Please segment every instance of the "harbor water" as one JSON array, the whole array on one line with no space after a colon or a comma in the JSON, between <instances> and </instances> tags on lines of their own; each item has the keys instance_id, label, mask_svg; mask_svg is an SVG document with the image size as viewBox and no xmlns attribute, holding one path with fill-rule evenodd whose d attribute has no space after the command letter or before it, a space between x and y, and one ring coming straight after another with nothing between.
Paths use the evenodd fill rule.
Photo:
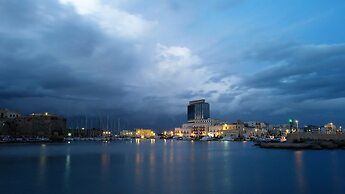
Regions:
<instances>
[{"instance_id":1,"label":"harbor water","mask_svg":"<svg viewBox=\"0 0 345 194\"><path fill-rule=\"evenodd\" d=\"M113 194L141 193L148 194L157 193L186 194L195 193L199 194L220 193L345 193L345 150L289 150L267 149L258 148L249 142L197 142L170 140L134 140L128 141L96 142L74 142L58 144L12 144L0 145L0 188L2 194L18 193L48 193L55 194L68 193Z\"/></svg>"}]
</instances>

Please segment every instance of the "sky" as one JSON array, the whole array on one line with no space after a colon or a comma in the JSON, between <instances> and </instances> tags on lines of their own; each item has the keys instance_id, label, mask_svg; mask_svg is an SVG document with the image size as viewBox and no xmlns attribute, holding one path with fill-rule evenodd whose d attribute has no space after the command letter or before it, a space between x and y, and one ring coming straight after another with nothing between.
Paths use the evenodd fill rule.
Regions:
<instances>
[{"instance_id":1,"label":"sky","mask_svg":"<svg viewBox=\"0 0 345 194\"><path fill-rule=\"evenodd\" d=\"M179 127L186 119L186 107L188 101L203 98L211 104L211 117L227 121L241 120L246 121L258 120L273 123L286 123L289 117L298 119L301 124L311 124L322 125L330 121L338 125L345 124L345 24L345 1L341 0L259 0L147 0L143 1L135 0L0 0L0 107L14 110L26 114L33 112L50 112L65 116L75 127L80 118L112 121L114 127L120 122L123 128L133 128L138 127L160 129Z\"/></svg>"}]
</instances>

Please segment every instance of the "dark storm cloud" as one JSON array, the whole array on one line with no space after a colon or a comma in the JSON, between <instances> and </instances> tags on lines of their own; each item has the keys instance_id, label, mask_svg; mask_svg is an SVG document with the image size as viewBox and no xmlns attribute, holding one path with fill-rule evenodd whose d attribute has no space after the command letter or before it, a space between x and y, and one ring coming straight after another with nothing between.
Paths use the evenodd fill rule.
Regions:
<instances>
[{"instance_id":1,"label":"dark storm cloud","mask_svg":"<svg viewBox=\"0 0 345 194\"><path fill-rule=\"evenodd\" d=\"M345 45L341 44L337 45L290 45L281 45L281 47L277 47L265 48L251 56L257 61L270 64L270 66L256 73L245 80L245 86L256 88L270 89L282 95L289 95L298 97L300 100L312 98L314 99L319 98L331 99L345 97L345 81L343 78L343 72L345 72Z\"/></svg>"},{"instance_id":2,"label":"dark storm cloud","mask_svg":"<svg viewBox=\"0 0 345 194\"><path fill-rule=\"evenodd\" d=\"M295 43L289 43L287 44L277 44L254 48L252 52L248 52L245 56L244 62L256 64L261 70L242 76L241 81L235 87L229 88L229 92L221 94L218 99L218 103L224 103L231 104L232 110L223 114L232 117L253 120L258 119L273 122L285 122L284 118L297 117L307 123L312 123L321 124L330 120L334 120L340 123L343 118L344 111L342 107L345 100L345 81L343 73L345 70L345 44L323 45L303 45Z\"/></svg>"},{"instance_id":3,"label":"dark storm cloud","mask_svg":"<svg viewBox=\"0 0 345 194\"><path fill-rule=\"evenodd\" d=\"M24 0L22 1L0 1L0 8L0 88L0 107L7 107L21 112L25 114L40 111L49 111L71 117L82 114L88 114L90 118L95 116L126 118L130 127L158 127L171 126L171 121L175 122L181 115L169 115L169 110L161 108L164 103L164 99L159 100L156 96L140 99L140 94L136 90L140 89L140 85L132 86L133 80L142 79L139 74L142 68L148 68L144 51L138 52L136 44L115 34L109 35L95 22L79 15L72 6L61 5L58 1L50 0Z\"/></svg>"},{"instance_id":4,"label":"dark storm cloud","mask_svg":"<svg viewBox=\"0 0 345 194\"><path fill-rule=\"evenodd\" d=\"M116 77L122 75L116 70L107 67L111 66L122 66L122 71L125 63L128 67L133 60L123 52L128 50L122 40L110 39L100 31L96 24L86 21L74 12L71 8L62 6L55 1L1 1L0 16L1 20L0 33L0 61L1 65L0 78L0 98L4 100L29 97L45 97L65 99L84 100L106 100L104 97L109 95L114 100L120 96L126 94L121 83L116 83ZM104 57L108 52L112 52L112 56ZM11 104L7 104L1 103L2 106L11 106ZM99 76L95 76L95 72L99 73ZM20 110L28 111L24 107ZM116 43L108 46L110 42ZM114 81L110 82L109 77Z\"/></svg>"},{"instance_id":5,"label":"dark storm cloud","mask_svg":"<svg viewBox=\"0 0 345 194\"><path fill-rule=\"evenodd\" d=\"M345 96L343 73L345 69L345 44L305 45L293 42L276 44L270 43L255 33L251 38L246 37L257 29L267 29L265 25L252 29L252 24L261 24L264 20L256 21L257 16L249 13L240 17L253 16L242 20L237 14L232 14L241 2L250 2L241 0L225 1L212 1L202 4L195 1L168 1L130 2L102 1L94 12L83 14L78 12L78 5L60 3L56 0L22 0L20 1L0 1L0 107L12 108L24 113L35 111L49 111L68 116L87 114L104 117L108 116L126 118L132 127L152 127L179 126L184 120L187 101L197 98L206 98L211 104L213 115L221 119L232 120L239 118L245 119L280 118L293 114L309 115L315 117L322 112L335 112L339 115L345 113L340 108ZM261 33L269 36L275 27ZM266 42L261 46L252 46L257 42ZM80 1L81 7L87 3Z\"/></svg>"}]
</instances>

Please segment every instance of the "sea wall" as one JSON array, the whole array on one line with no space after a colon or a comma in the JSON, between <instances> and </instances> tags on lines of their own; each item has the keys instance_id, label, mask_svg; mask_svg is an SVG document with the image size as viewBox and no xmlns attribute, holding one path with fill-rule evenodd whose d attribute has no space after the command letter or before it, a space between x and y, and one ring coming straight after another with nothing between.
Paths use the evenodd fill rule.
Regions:
<instances>
[{"instance_id":1,"label":"sea wall","mask_svg":"<svg viewBox=\"0 0 345 194\"><path fill-rule=\"evenodd\" d=\"M291 142L309 141L345 141L345 133L333 134L314 133L308 133L300 132L298 133L291 133L287 135L287 142L293 143Z\"/></svg>"}]
</instances>

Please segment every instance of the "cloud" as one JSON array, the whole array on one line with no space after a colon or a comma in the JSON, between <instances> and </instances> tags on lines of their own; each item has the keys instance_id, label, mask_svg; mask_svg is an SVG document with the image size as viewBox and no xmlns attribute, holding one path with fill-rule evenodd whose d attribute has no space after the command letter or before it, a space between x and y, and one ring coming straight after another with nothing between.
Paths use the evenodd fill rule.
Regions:
<instances>
[{"instance_id":1,"label":"cloud","mask_svg":"<svg viewBox=\"0 0 345 194\"><path fill-rule=\"evenodd\" d=\"M345 69L344 65L345 59L345 44L337 44L335 45L293 45L281 47L265 48L254 56L255 60L266 62L270 64L269 66L251 76L246 82L246 85L257 88L268 88L273 89L281 94L295 96L299 98L328 98L330 99L344 97L344 79L341 79L342 73Z\"/></svg>"},{"instance_id":2,"label":"cloud","mask_svg":"<svg viewBox=\"0 0 345 194\"><path fill-rule=\"evenodd\" d=\"M113 6L105 4L100 0L90 0L86 1L80 0L60 0L60 2L66 5L72 5L76 9L78 13L89 18L94 21L98 24L110 35L121 36L127 38L137 38L144 35L150 31L154 27L157 22L144 19L141 15L133 14L127 12L123 10L118 9Z\"/></svg>"},{"instance_id":3,"label":"cloud","mask_svg":"<svg viewBox=\"0 0 345 194\"><path fill-rule=\"evenodd\" d=\"M282 119L294 116L310 122L316 122L320 124L331 118L341 122L341 118L333 113L341 110L335 106L340 106L345 97L344 89L345 83L343 77L345 57L345 44L319 45L307 45L295 43L283 43L256 47L244 54L243 64L252 63L257 63L257 70L251 73L242 75L241 80L235 87L230 88L228 92L221 94L218 100L219 103L225 103L228 108L226 114L234 115L240 118L264 118L272 120L285 121ZM315 118L319 119L317 122Z\"/></svg>"},{"instance_id":4,"label":"cloud","mask_svg":"<svg viewBox=\"0 0 345 194\"><path fill-rule=\"evenodd\" d=\"M213 117L226 120L245 119L253 120L258 119L279 122L287 116L296 115L313 123L323 112L336 112L335 118L339 120L343 112L340 108L345 96L343 78L345 45L341 43L328 44L312 43L308 44L294 40L266 39L272 35L277 36L278 32L264 20L259 20L253 15L246 17L240 13L250 1L219 1L200 4L193 1L146 1L140 2L132 0L123 1L93 0L89 1L73 0L24 0L19 2L15 1L0 1L0 106L15 109L24 113L35 111L49 111L73 117L82 113L96 117L109 115L113 118L126 118L132 127L143 127L143 125L160 128L178 126L184 121L186 106L189 100L204 98L211 103ZM332 116L325 116L325 120Z\"/></svg>"},{"instance_id":5,"label":"cloud","mask_svg":"<svg viewBox=\"0 0 345 194\"><path fill-rule=\"evenodd\" d=\"M184 114L184 102L174 97L185 91L192 91L195 95L199 92L216 94L215 87L222 88L224 84L207 83L207 88L202 87L213 74L206 68L202 66L200 57L189 48L184 46L168 46L158 43L135 41L130 37L124 37L121 31L117 31L110 35L98 19L94 21L92 14L98 15L98 12L105 8L97 1L93 2L98 4L83 7L77 3L74 7L54 1L27 1L22 4L8 3L2 3L2 9L6 10L17 9L21 10L20 17L13 12L2 12L4 21L0 27L1 37L0 59L1 63L0 81L0 106L9 107L25 113L36 111L49 111L61 114L75 115L83 112L92 115L102 114L127 115L128 119L140 123L145 120L150 120L158 126L164 114L170 119L179 118ZM128 26L122 26L121 29L141 36L140 32ZM113 18L112 25L122 25L118 18ZM25 25L22 25L22 18L26 18ZM161 109L166 105L170 105L168 109ZM86 10L75 11L78 7ZM149 108L150 112L144 112Z\"/></svg>"}]
</instances>

